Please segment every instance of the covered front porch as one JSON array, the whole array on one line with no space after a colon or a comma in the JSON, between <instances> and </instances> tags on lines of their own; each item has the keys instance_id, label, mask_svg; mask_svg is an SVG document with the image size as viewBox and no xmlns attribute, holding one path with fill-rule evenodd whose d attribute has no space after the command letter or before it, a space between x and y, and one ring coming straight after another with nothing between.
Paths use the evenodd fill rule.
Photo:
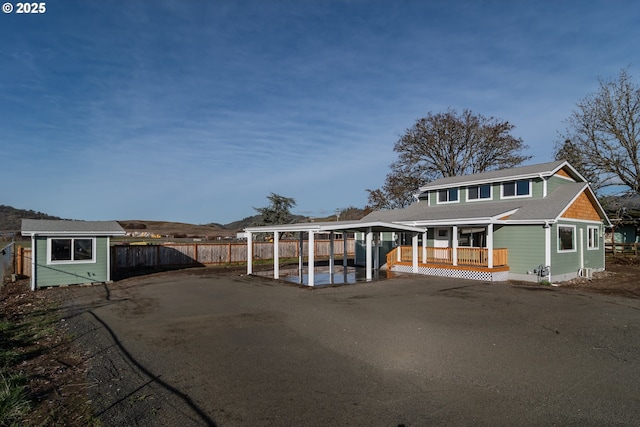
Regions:
<instances>
[{"instance_id":1,"label":"covered front porch","mask_svg":"<svg viewBox=\"0 0 640 427\"><path fill-rule=\"evenodd\" d=\"M423 247L416 252L413 246L398 246L388 253L386 257L386 264L388 271L407 272L429 275L458 278L493 281L503 281L508 280L508 250L504 248L491 249L487 248L463 247L454 248L450 247L445 248L437 247Z\"/></svg>"},{"instance_id":2,"label":"covered front porch","mask_svg":"<svg viewBox=\"0 0 640 427\"><path fill-rule=\"evenodd\" d=\"M406 236L399 236L398 245L386 254L386 266L389 271L405 272L457 278L492 281L503 281L508 280L509 271L508 260L508 248L494 248L494 224L479 221L460 225L450 225L445 223L425 224L419 224L428 228L422 235L411 235L411 247Z\"/></svg>"}]
</instances>

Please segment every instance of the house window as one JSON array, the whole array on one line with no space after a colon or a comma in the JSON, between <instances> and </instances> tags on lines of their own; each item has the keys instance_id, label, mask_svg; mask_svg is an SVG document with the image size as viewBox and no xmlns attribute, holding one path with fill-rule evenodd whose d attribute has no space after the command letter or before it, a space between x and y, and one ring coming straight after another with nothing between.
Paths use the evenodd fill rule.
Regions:
<instances>
[{"instance_id":1,"label":"house window","mask_svg":"<svg viewBox=\"0 0 640 427\"><path fill-rule=\"evenodd\" d=\"M47 254L49 263L90 263L95 262L95 238L48 238L48 250Z\"/></svg>"},{"instance_id":2,"label":"house window","mask_svg":"<svg viewBox=\"0 0 640 427\"><path fill-rule=\"evenodd\" d=\"M519 197L527 197L531 195L531 180L519 180L517 181L506 182L502 184L502 198Z\"/></svg>"},{"instance_id":3,"label":"house window","mask_svg":"<svg viewBox=\"0 0 640 427\"><path fill-rule=\"evenodd\" d=\"M575 226L558 226L558 252L572 252L576 250L575 237Z\"/></svg>"},{"instance_id":4,"label":"house window","mask_svg":"<svg viewBox=\"0 0 640 427\"><path fill-rule=\"evenodd\" d=\"M438 203L453 203L458 201L458 190L457 188L454 188L450 189L438 190Z\"/></svg>"},{"instance_id":5,"label":"house window","mask_svg":"<svg viewBox=\"0 0 640 427\"><path fill-rule=\"evenodd\" d=\"M591 226L587 228L587 235L588 233L587 240L588 240L587 245L588 249L595 250L599 249L599 229L600 228Z\"/></svg>"},{"instance_id":6,"label":"house window","mask_svg":"<svg viewBox=\"0 0 640 427\"><path fill-rule=\"evenodd\" d=\"M476 200L491 199L491 184L483 184L485 185L472 186L468 187L468 200L472 201Z\"/></svg>"}]
</instances>

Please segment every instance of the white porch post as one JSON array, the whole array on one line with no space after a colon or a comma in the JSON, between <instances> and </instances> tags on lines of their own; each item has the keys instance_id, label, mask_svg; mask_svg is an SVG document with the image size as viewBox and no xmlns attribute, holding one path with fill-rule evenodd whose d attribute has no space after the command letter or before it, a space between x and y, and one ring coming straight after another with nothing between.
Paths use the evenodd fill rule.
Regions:
<instances>
[{"instance_id":1,"label":"white porch post","mask_svg":"<svg viewBox=\"0 0 640 427\"><path fill-rule=\"evenodd\" d=\"M368 281L372 280L372 246L373 234L371 228L367 229L366 238L366 280Z\"/></svg>"},{"instance_id":2,"label":"white porch post","mask_svg":"<svg viewBox=\"0 0 640 427\"><path fill-rule=\"evenodd\" d=\"M453 266L457 266L458 264L458 255L457 251L458 247L458 227L454 225L452 228L452 262Z\"/></svg>"},{"instance_id":3,"label":"white porch post","mask_svg":"<svg viewBox=\"0 0 640 427\"><path fill-rule=\"evenodd\" d=\"M274 279L279 279L279 232L275 231L274 234L273 241L274 247L273 251L274 255Z\"/></svg>"},{"instance_id":4,"label":"white porch post","mask_svg":"<svg viewBox=\"0 0 640 427\"><path fill-rule=\"evenodd\" d=\"M331 276L334 272L334 259L335 255L334 250L334 237L335 239L334 231L330 231L329 242L329 273Z\"/></svg>"},{"instance_id":5,"label":"white porch post","mask_svg":"<svg viewBox=\"0 0 640 427\"><path fill-rule=\"evenodd\" d=\"M309 231L308 244L308 286L315 286L314 280L315 250L315 232L312 230Z\"/></svg>"},{"instance_id":6,"label":"white porch post","mask_svg":"<svg viewBox=\"0 0 640 427\"><path fill-rule=\"evenodd\" d=\"M304 264L303 266L304 254L304 232L300 230L299 235L299 246L298 251L299 257L298 255L299 267L298 271L299 277L299 284L303 284L303 272Z\"/></svg>"},{"instance_id":7,"label":"white porch post","mask_svg":"<svg viewBox=\"0 0 640 427\"><path fill-rule=\"evenodd\" d=\"M418 270L418 237L418 233L414 233L412 237L412 272L417 274Z\"/></svg>"},{"instance_id":8,"label":"white porch post","mask_svg":"<svg viewBox=\"0 0 640 427\"><path fill-rule=\"evenodd\" d=\"M398 244L396 250L397 257L396 261L400 262L402 259L402 242L401 235L399 232L397 236Z\"/></svg>"},{"instance_id":9,"label":"white porch post","mask_svg":"<svg viewBox=\"0 0 640 427\"><path fill-rule=\"evenodd\" d=\"M426 264L427 260L427 233L426 229L423 233L422 240L423 244L422 245L422 263L425 264Z\"/></svg>"},{"instance_id":10,"label":"white porch post","mask_svg":"<svg viewBox=\"0 0 640 427\"><path fill-rule=\"evenodd\" d=\"M488 268L493 268L494 259L493 258L493 224L489 224L487 227L487 238L488 260Z\"/></svg>"},{"instance_id":11,"label":"white porch post","mask_svg":"<svg viewBox=\"0 0 640 427\"><path fill-rule=\"evenodd\" d=\"M251 232L247 232L247 274L250 275L252 274L252 269L253 249L252 234Z\"/></svg>"}]
</instances>

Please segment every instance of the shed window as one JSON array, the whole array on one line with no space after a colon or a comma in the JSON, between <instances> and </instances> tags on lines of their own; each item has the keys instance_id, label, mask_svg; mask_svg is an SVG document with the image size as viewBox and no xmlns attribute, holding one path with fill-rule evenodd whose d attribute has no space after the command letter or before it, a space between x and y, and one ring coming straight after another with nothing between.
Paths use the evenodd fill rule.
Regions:
<instances>
[{"instance_id":1,"label":"shed window","mask_svg":"<svg viewBox=\"0 0 640 427\"><path fill-rule=\"evenodd\" d=\"M558 226L558 252L570 252L576 250L575 239L575 226Z\"/></svg>"},{"instance_id":2,"label":"shed window","mask_svg":"<svg viewBox=\"0 0 640 427\"><path fill-rule=\"evenodd\" d=\"M48 254L49 262L54 263L94 262L94 243L95 239L91 238L50 238L48 241Z\"/></svg>"},{"instance_id":3,"label":"shed window","mask_svg":"<svg viewBox=\"0 0 640 427\"><path fill-rule=\"evenodd\" d=\"M506 182L502 184L502 197L506 198L509 197L526 197L531 195L531 185L530 180L520 180L516 181Z\"/></svg>"}]
</instances>

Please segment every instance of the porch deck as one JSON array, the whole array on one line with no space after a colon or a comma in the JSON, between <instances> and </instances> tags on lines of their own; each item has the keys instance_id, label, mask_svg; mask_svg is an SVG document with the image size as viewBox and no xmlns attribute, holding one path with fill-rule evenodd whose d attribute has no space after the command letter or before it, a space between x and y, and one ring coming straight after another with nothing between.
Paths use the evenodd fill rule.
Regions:
<instances>
[{"instance_id":1,"label":"porch deck","mask_svg":"<svg viewBox=\"0 0 640 427\"><path fill-rule=\"evenodd\" d=\"M412 246L401 246L394 249L387 254L387 269L394 271L457 278L491 281L508 281L508 250L504 248L493 249L492 266L489 268L489 248L456 247L456 256L454 261L454 248L440 248L428 247L419 249L419 259L417 263L417 269L414 269L413 254Z\"/></svg>"}]
</instances>

